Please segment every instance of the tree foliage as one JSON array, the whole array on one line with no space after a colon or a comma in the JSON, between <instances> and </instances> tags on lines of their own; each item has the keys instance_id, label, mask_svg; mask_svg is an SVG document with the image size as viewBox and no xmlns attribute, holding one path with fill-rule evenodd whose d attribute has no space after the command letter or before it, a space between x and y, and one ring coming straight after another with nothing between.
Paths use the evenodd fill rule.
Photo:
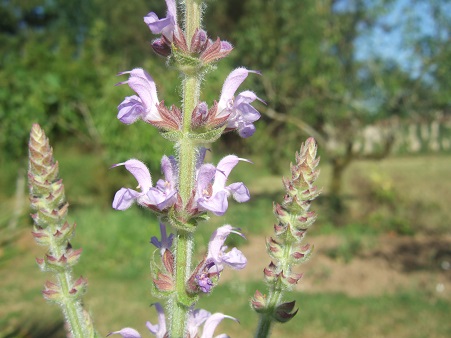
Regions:
<instances>
[{"instance_id":1,"label":"tree foliage","mask_svg":"<svg viewBox=\"0 0 451 338\"><path fill-rule=\"evenodd\" d=\"M206 18L210 36L226 38L237 47L229 64L220 64L221 69L212 85L204 90L205 100L211 104L227 73L233 65L240 64L262 71L264 76L247 79L256 83L258 93L269 105L259 107L267 114L258 130L260 142L237 144L268 155L267 162L276 170L277 157L284 157L296 150L302 133L313 134L323 144L321 148L333 149L332 157L345 155L348 143L363 125L392 116L407 117L414 113L427 117L431 110L449 111L450 27L445 1L415 1L430 12L431 30L419 30L418 12L406 10L401 31L405 48L410 51L410 67L386 58L375 48L361 57L359 40L366 39L375 31L388 33L397 29L396 22L388 22L386 18L399 2L395 0L246 0L211 1ZM153 38L146 26L137 19L151 10L161 14L166 10L164 1L128 1L113 2L104 0L30 1L11 0L0 3L0 88L0 146L12 157L22 156L29 128L33 122L39 122L53 139L75 137L82 144L105 149L110 161L122 161L130 156L128 149L142 149L142 155L152 162L158 161L151 154L165 152L167 145L150 141L157 131L139 124L129 127L115 121L116 107L129 92L126 87L113 87L121 79L114 76L118 72L141 66L149 70L156 80L158 89L166 98L168 105L179 102L179 88L174 87L176 72L164 68L156 55L152 54L149 42ZM268 133L275 142L266 142ZM223 140L230 143L233 138Z\"/></svg>"}]
</instances>

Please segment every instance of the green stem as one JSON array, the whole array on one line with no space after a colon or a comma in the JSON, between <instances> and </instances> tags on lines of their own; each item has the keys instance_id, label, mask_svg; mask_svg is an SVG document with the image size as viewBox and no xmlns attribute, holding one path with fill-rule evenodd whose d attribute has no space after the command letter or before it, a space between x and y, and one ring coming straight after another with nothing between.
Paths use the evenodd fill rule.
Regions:
<instances>
[{"instance_id":1,"label":"green stem","mask_svg":"<svg viewBox=\"0 0 451 338\"><path fill-rule=\"evenodd\" d=\"M86 327L86 323L80 301L71 297L70 292L72 281L72 270L70 269L57 273L56 276L59 285L61 289L62 299L60 305L62 308L66 321L69 325L73 338L78 338L87 337L88 328ZM64 253L65 249L57 244L53 239L49 246L52 253L57 257L61 257ZM49 226L52 228L52 233L56 232L57 226L53 224Z\"/></svg>"},{"instance_id":2,"label":"green stem","mask_svg":"<svg viewBox=\"0 0 451 338\"><path fill-rule=\"evenodd\" d=\"M196 149L191 140L185 138L181 140L181 141L178 147L179 173L179 193L183 203L183 206L186 206L191 194L194 183ZM181 215L181 219L185 219L185 215Z\"/></svg>"},{"instance_id":3,"label":"green stem","mask_svg":"<svg viewBox=\"0 0 451 338\"><path fill-rule=\"evenodd\" d=\"M188 42L190 42L193 35L196 29L196 28L200 28L201 23L202 5L203 0L186 0L185 17L185 31L186 37Z\"/></svg>"},{"instance_id":4,"label":"green stem","mask_svg":"<svg viewBox=\"0 0 451 338\"><path fill-rule=\"evenodd\" d=\"M187 294L185 284L190 272L191 258L193 242L194 237L192 233L181 230L177 230L176 239L176 256L175 277L176 287L175 294L171 302L172 303L170 317L170 337L178 338L185 337L188 312L190 307L194 300L191 296Z\"/></svg>"},{"instance_id":5,"label":"green stem","mask_svg":"<svg viewBox=\"0 0 451 338\"><path fill-rule=\"evenodd\" d=\"M69 324L71 333L74 338L78 338L87 337L86 333L89 331L85 327L85 321L82 308L79 301L72 300L69 293L70 289L71 281L72 280L70 271L65 271L57 274L57 278L64 298L61 304L66 320Z\"/></svg>"},{"instance_id":6,"label":"green stem","mask_svg":"<svg viewBox=\"0 0 451 338\"><path fill-rule=\"evenodd\" d=\"M255 336L253 337L258 338L264 338L269 337L272 321L270 315L266 314L261 314Z\"/></svg>"},{"instance_id":7,"label":"green stem","mask_svg":"<svg viewBox=\"0 0 451 338\"><path fill-rule=\"evenodd\" d=\"M185 210L194 186L195 172L195 167L197 148L196 142L190 139L189 135L191 132L191 116L193 111L199 102L201 78L200 74L188 72L184 74L183 87L183 113L182 138L177 145L177 150L179 169L179 193ZM187 319L190 306L195 302L195 298L187 293L186 288L186 282L190 276L191 272L191 260L193 244L193 235L190 231L178 228L176 231L175 254L175 292L170 301L170 313L169 336L173 338L178 338L185 337L187 330ZM190 42L196 28L200 27L202 1L198 0L185 0L185 36ZM177 217L182 220L189 221L188 213L182 211Z\"/></svg>"},{"instance_id":8,"label":"green stem","mask_svg":"<svg viewBox=\"0 0 451 338\"><path fill-rule=\"evenodd\" d=\"M281 301L283 294L283 286L281 280L277 279L274 283L270 285L270 288L267 300L268 313L262 313L260 316L258 325L255 336L257 338L262 338L269 337L272 324L274 320L271 315L274 311L274 310ZM281 271L291 271L289 261L290 250L292 243L290 243L287 234L282 242L285 242L283 257L279 263L281 266Z\"/></svg>"},{"instance_id":9,"label":"green stem","mask_svg":"<svg viewBox=\"0 0 451 338\"><path fill-rule=\"evenodd\" d=\"M200 92L201 76L197 74L186 74L183 83L183 132L185 133L190 131L191 127L191 116L193 111L197 105L199 100Z\"/></svg>"}]
</instances>

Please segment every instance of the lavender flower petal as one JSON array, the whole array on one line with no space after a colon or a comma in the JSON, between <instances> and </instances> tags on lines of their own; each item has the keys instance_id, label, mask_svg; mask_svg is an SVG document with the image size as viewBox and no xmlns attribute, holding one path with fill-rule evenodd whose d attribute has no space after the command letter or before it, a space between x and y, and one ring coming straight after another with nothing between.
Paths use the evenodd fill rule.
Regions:
<instances>
[{"instance_id":1,"label":"lavender flower petal","mask_svg":"<svg viewBox=\"0 0 451 338\"><path fill-rule=\"evenodd\" d=\"M205 293L209 293L213 287L214 286L213 282L207 274L204 273L197 276L196 275L196 279L197 285L198 285L200 290Z\"/></svg>"},{"instance_id":2,"label":"lavender flower petal","mask_svg":"<svg viewBox=\"0 0 451 338\"><path fill-rule=\"evenodd\" d=\"M239 250L237 248L233 248L233 249L226 253L222 255L222 262L228 265L234 269L240 270L244 268L245 268L246 264L247 264L247 260L243 253Z\"/></svg>"},{"instance_id":3,"label":"lavender flower petal","mask_svg":"<svg viewBox=\"0 0 451 338\"><path fill-rule=\"evenodd\" d=\"M147 167L141 161L134 159L112 166L115 167L124 165L129 172L131 172L138 182L138 188L142 191L140 192L122 187L115 195L113 203L113 208L120 210L124 210L130 207L136 201L138 204L146 206L154 206L160 210L163 210L173 205L176 201L177 197L176 183L177 175L177 169L175 159L163 156L162 161L162 169L165 176L165 180L158 180L156 186L152 188L152 182L150 173Z\"/></svg>"},{"instance_id":4,"label":"lavender flower petal","mask_svg":"<svg viewBox=\"0 0 451 338\"><path fill-rule=\"evenodd\" d=\"M143 107L141 100L138 96L134 95L125 98L123 102L118 106L118 113L117 117L122 123L127 124L131 124L140 118L145 118L145 107Z\"/></svg>"},{"instance_id":5,"label":"lavender flower petal","mask_svg":"<svg viewBox=\"0 0 451 338\"><path fill-rule=\"evenodd\" d=\"M224 225L216 230L212 235L208 247L207 262L210 261L214 262L215 266L211 268L218 272L223 270L223 263L235 269L241 269L245 267L247 261L244 255L238 249L234 248L226 254L225 250L228 248L224 244L225 240L231 234L229 233L234 233L244 237L237 229L235 229L230 225Z\"/></svg>"},{"instance_id":6,"label":"lavender flower petal","mask_svg":"<svg viewBox=\"0 0 451 338\"><path fill-rule=\"evenodd\" d=\"M237 321L236 319L230 316L225 315L221 313L216 313L212 315L206 320L201 337L202 338L213 338L213 335L216 328L219 324L224 318L228 318ZM226 337L228 336L224 336L222 337Z\"/></svg>"},{"instance_id":7,"label":"lavender flower petal","mask_svg":"<svg viewBox=\"0 0 451 338\"><path fill-rule=\"evenodd\" d=\"M130 159L123 163L120 163L112 167L124 165L127 170L133 175L138 182L138 187L143 191L147 191L152 185L152 181L150 173L146 165L142 162L138 160L134 159Z\"/></svg>"},{"instance_id":8,"label":"lavender flower petal","mask_svg":"<svg viewBox=\"0 0 451 338\"><path fill-rule=\"evenodd\" d=\"M190 311L188 319L188 331L190 335L190 337L195 337L197 336L199 327L211 316L211 313L203 309L197 309Z\"/></svg>"},{"instance_id":9,"label":"lavender flower petal","mask_svg":"<svg viewBox=\"0 0 451 338\"><path fill-rule=\"evenodd\" d=\"M225 185L226 182L231 171L237 164L240 160L241 159L234 155L230 155L226 156L220 160L217 166L217 171L215 177L215 181L213 185L213 190L216 191L221 190L219 189L224 189Z\"/></svg>"},{"instance_id":10,"label":"lavender flower petal","mask_svg":"<svg viewBox=\"0 0 451 338\"><path fill-rule=\"evenodd\" d=\"M172 41L172 34L175 28L177 20L177 12L176 7L175 0L166 0L167 8L168 8L167 13L165 18L159 19L157 15L153 12L148 13L144 18L144 22L146 23L153 34L161 34L171 41Z\"/></svg>"},{"instance_id":11,"label":"lavender flower petal","mask_svg":"<svg viewBox=\"0 0 451 338\"><path fill-rule=\"evenodd\" d=\"M165 251L171 248L174 236L175 235L171 233L168 237L167 234L166 224L160 222L161 241L159 241L157 237L153 236L150 241L151 244L160 249L160 254L163 255Z\"/></svg>"},{"instance_id":12,"label":"lavender flower petal","mask_svg":"<svg viewBox=\"0 0 451 338\"><path fill-rule=\"evenodd\" d=\"M219 102L218 103L218 110L220 117L221 115L222 110L226 108L230 105L230 101L233 100L235 92L242 83L247 77L250 71L245 68L240 67L234 70L229 74L224 83L223 86Z\"/></svg>"},{"instance_id":13,"label":"lavender flower petal","mask_svg":"<svg viewBox=\"0 0 451 338\"><path fill-rule=\"evenodd\" d=\"M251 106L251 103L257 99L263 102L251 91L245 91L239 94L235 98L235 92L241 84L246 78L250 72L259 73L243 68L238 68L231 72L224 83L217 110L217 117L221 117L228 116L227 127L229 129L237 129L240 136L245 138L254 135L255 129L252 123L260 118L260 113L255 108Z\"/></svg>"},{"instance_id":14,"label":"lavender flower petal","mask_svg":"<svg viewBox=\"0 0 451 338\"><path fill-rule=\"evenodd\" d=\"M250 198L248 189L244 185L242 182L234 183L227 187L225 185L228 177L231 171L240 160L248 161L233 155L228 155L219 162L217 168L210 164L204 164L198 169L197 178L196 201L201 210L208 210L219 216L223 215L226 211L228 207L228 203L227 199L230 194L239 202L245 202Z\"/></svg>"},{"instance_id":15,"label":"lavender flower petal","mask_svg":"<svg viewBox=\"0 0 451 338\"><path fill-rule=\"evenodd\" d=\"M153 305L155 305L158 315L158 324L153 325L149 322L146 322L146 326L149 330L150 332L156 336L156 338L163 338L166 334L167 329L166 328L166 320L165 316L164 311L160 303L156 303Z\"/></svg>"},{"instance_id":16,"label":"lavender flower petal","mask_svg":"<svg viewBox=\"0 0 451 338\"><path fill-rule=\"evenodd\" d=\"M123 211L124 210L128 209L135 201L140 195L141 194L131 189L125 188L121 188L120 190L116 192L112 205L114 209Z\"/></svg>"},{"instance_id":17,"label":"lavender flower petal","mask_svg":"<svg viewBox=\"0 0 451 338\"><path fill-rule=\"evenodd\" d=\"M129 172L133 175L138 182L138 188L142 191L140 192L126 188L121 188L115 195L113 202L113 208L117 210L124 210L128 208L132 205L134 201L138 200L145 195L152 185L151 175L147 167L140 160L132 159L122 163L117 164L111 167L115 167L124 165Z\"/></svg>"},{"instance_id":18,"label":"lavender flower petal","mask_svg":"<svg viewBox=\"0 0 451 338\"><path fill-rule=\"evenodd\" d=\"M163 210L172 205L176 202L177 172L177 165L175 159L172 157L163 156L161 163L161 167L166 180L159 179L155 187L149 188L147 194L150 204L155 205L159 210Z\"/></svg>"},{"instance_id":19,"label":"lavender flower petal","mask_svg":"<svg viewBox=\"0 0 451 338\"><path fill-rule=\"evenodd\" d=\"M130 71L119 73L119 75L130 74L129 79L118 84L128 84L138 95L127 97L118 107L118 119L125 124L129 124L134 122L140 118L147 122L156 121L161 121L162 119L157 108L158 102L159 104L155 83L153 79L147 72L140 68L136 68Z\"/></svg>"},{"instance_id":20,"label":"lavender flower petal","mask_svg":"<svg viewBox=\"0 0 451 338\"><path fill-rule=\"evenodd\" d=\"M118 334L119 334L124 338L141 338L141 335L135 329L129 328L125 328L119 331L112 332L107 335L107 337L111 335Z\"/></svg>"},{"instance_id":21,"label":"lavender flower petal","mask_svg":"<svg viewBox=\"0 0 451 338\"><path fill-rule=\"evenodd\" d=\"M250 198L250 194L248 188L241 182L236 182L238 183L233 183L228 186L227 189L232 195L234 199L238 202L242 203L248 201Z\"/></svg>"},{"instance_id":22,"label":"lavender flower petal","mask_svg":"<svg viewBox=\"0 0 451 338\"><path fill-rule=\"evenodd\" d=\"M216 193L210 198L207 198L198 200L198 205L204 210L208 210L212 212L214 214L218 216L223 216L226 211L228 207L228 202L227 198L228 196L227 192L224 190Z\"/></svg>"}]
</instances>

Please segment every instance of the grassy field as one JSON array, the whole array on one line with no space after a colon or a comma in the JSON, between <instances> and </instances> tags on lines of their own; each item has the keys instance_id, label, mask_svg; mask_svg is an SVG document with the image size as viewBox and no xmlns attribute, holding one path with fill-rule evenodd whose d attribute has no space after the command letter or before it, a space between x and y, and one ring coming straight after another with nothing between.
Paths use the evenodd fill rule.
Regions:
<instances>
[{"instance_id":1,"label":"grassy field","mask_svg":"<svg viewBox=\"0 0 451 338\"><path fill-rule=\"evenodd\" d=\"M85 302L94 319L101 334L127 326L135 327L144 333L146 320L156 323L155 309L149 306L156 301L150 294L149 259L152 249L148 239L157 232L157 222L151 215L136 207L123 212L114 211L109 206L113 192L121 186L135 184L125 172L119 173L107 172L97 158L87 155L76 161L73 154L58 153L62 174L66 182L68 199L72 202L70 221L77 221L77 233L72 243L75 248L83 247L83 255L75 272L88 278L89 284ZM340 228L333 226L333 221L325 217L327 204L321 198L314 207L321 215L309 234L313 241L318 237L327 235L360 243L391 233L401 236L424 236L449 234L451 215L448 196L451 189L451 158L447 156L421 156L423 157L393 158L378 162L361 162L351 165L345 177L345 188L348 222ZM320 291L308 292L296 292L290 297L297 300L299 314L288 324L275 327L273 337L451 337L451 331L451 298L448 289L440 294L432 293L423 288L407 288L399 292L354 296L341 292ZM35 245L28 230L19 231L15 241L0 249L0 337L63 337L60 315L57 306L45 304L40 293L47 276L38 271L34 258L43 254L42 249ZM251 170L248 163L240 164L232 177L246 182L255 198L247 204L231 203L225 218L212 218L212 224L202 224L197 236L204 243L197 246L199 252L206 251L206 241L217 224L229 223L243 229L249 239L271 233L274 220L271 209L272 201L282 199L280 178L256 174L264 169L256 160ZM223 312L240 319L240 324L225 320L215 334L226 332L233 337L251 337L257 318L247 303L256 288L265 290L257 275L256 278L228 280L216 289L212 295L201 300L200 305L212 312ZM325 162L318 185L327 188L329 169ZM358 250L351 246L338 248L345 252L337 255L357 255ZM11 205L8 196L14 189L8 188L0 197L3 205ZM25 215L20 221L26 226L31 226ZM7 219L8 214L5 208L0 219ZM233 245L247 245L244 241L238 240ZM113 175L106 181L102 180L103 175ZM3 168L13 176L14 169ZM451 279L449 272L440 276Z\"/></svg>"}]
</instances>

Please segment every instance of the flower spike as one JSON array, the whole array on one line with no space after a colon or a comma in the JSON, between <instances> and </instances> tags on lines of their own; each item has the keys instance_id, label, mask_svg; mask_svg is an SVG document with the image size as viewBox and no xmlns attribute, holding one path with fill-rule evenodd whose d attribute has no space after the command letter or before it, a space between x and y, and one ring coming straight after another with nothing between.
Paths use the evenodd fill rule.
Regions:
<instances>
[{"instance_id":1,"label":"flower spike","mask_svg":"<svg viewBox=\"0 0 451 338\"><path fill-rule=\"evenodd\" d=\"M274 227L275 235L267 240L267 252L273 261L264 269L264 277L269 289L268 297L259 291L255 292L251 305L256 312L260 314L260 322L256 336L267 337L270 330L272 320L283 323L293 318L298 312L295 308L295 302L281 302L283 292L291 290L302 279L302 274L293 272L294 265L306 262L312 251L311 246L302 244L306 232L316 218L315 212L309 211L311 201L320 193L313 184L320 172L316 169L320 158L316 158L317 148L314 138L309 138L301 147L300 152L295 154L296 163L291 165L291 179L283 178L286 193L282 204L273 203L273 210L278 222Z\"/></svg>"}]
</instances>

